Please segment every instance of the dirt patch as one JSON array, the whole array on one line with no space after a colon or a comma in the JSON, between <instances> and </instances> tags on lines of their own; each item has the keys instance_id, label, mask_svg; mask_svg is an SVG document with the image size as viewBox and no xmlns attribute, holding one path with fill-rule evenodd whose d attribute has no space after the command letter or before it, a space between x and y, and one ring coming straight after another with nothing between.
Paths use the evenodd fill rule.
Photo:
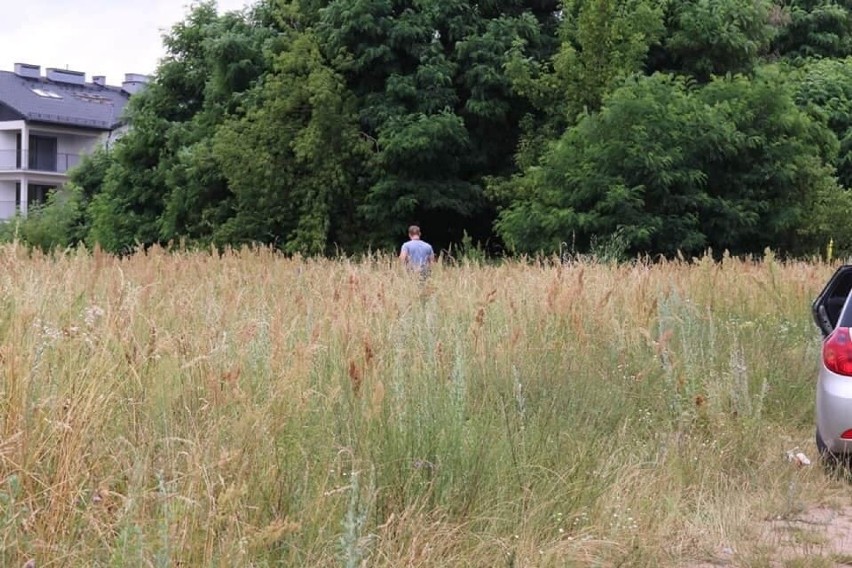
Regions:
<instances>
[{"instance_id":1,"label":"dirt patch","mask_svg":"<svg viewBox=\"0 0 852 568\"><path fill-rule=\"evenodd\" d=\"M775 563L780 566L787 566L797 559L820 558L830 562L821 562L827 566L852 566L852 505L840 508L814 507L794 516L787 518L767 521L764 530L764 541L775 550Z\"/></svg>"},{"instance_id":2,"label":"dirt patch","mask_svg":"<svg viewBox=\"0 0 852 568\"><path fill-rule=\"evenodd\" d=\"M769 568L835 568L852 566L852 506L837 508L817 506L791 516L763 521L759 530L759 536L752 549L745 551L736 551L728 547L722 547L713 558L703 562L690 564L683 568L707 568L753 566L765 566Z\"/></svg>"}]
</instances>

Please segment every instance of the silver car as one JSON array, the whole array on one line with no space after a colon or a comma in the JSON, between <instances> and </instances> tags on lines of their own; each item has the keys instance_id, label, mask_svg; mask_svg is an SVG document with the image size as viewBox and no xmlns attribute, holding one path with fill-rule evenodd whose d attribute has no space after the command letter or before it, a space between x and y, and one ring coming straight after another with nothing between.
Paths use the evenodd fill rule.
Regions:
<instances>
[{"instance_id":1,"label":"silver car","mask_svg":"<svg viewBox=\"0 0 852 568\"><path fill-rule=\"evenodd\" d=\"M852 287L852 265L844 265L836 271L814 302L812 308L814 319L824 337L816 396L816 443L821 454L825 457L852 456L852 304L849 300Z\"/></svg>"}]
</instances>

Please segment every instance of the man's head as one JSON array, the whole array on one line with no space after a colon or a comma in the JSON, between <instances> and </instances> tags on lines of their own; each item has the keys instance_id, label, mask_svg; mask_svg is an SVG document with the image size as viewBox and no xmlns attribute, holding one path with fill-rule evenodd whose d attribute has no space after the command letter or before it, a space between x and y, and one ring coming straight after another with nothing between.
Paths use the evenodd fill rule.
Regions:
<instances>
[{"instance_id":1,"label":"man's head","mask_svg":"<svg viewBox=\"0 0 852 568\"><path fill-rule=\"evenodd\" d=\"M408 230L408 232L409 238L414 239L419 239L421 234L421 232L419 226L415 225L411 225Z\"/></svg>"}]
</instances>

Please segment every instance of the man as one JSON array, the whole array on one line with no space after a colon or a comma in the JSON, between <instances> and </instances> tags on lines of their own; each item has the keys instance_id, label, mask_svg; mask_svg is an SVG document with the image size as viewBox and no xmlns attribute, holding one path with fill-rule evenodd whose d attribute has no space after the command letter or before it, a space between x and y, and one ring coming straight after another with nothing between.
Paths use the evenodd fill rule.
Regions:
<instances>
[{"instance_id":1,"label":"man","mask_svg":"<svg viewBox=\"0 0 852 568\"><path fill-rule=\"evenodd\" d=\"M431 265L435 260L435 256L431 245L422 240L420 228L416 224L409 227L408 234L410 240L402 245L400 256L400 261L406 266L419 271L422 274L427 274Z\"/></svg>"}]
</instances>

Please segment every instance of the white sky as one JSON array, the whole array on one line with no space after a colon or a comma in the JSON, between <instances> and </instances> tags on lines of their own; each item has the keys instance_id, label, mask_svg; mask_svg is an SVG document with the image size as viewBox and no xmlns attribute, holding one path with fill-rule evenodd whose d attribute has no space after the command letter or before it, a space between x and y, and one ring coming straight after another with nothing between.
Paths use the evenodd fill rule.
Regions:
<instances>
[{"instance_id":1,"label":"white sky","mask_svg":"<svg viewBox=\"0 0 852 568\"><path fill-rule=\"evenodd\" d=\"M152 74L163 54L161 34L185 18L191 0L0 0L2 16L0 20L0 70L13 71L16 62L40 65L43 73L49 67L84 71L89 82L93 75L106 75L107 84L120 85L126 73ZM253 0L218 0L219 12L241 9Z\"/></svg>"}]
</instances>

